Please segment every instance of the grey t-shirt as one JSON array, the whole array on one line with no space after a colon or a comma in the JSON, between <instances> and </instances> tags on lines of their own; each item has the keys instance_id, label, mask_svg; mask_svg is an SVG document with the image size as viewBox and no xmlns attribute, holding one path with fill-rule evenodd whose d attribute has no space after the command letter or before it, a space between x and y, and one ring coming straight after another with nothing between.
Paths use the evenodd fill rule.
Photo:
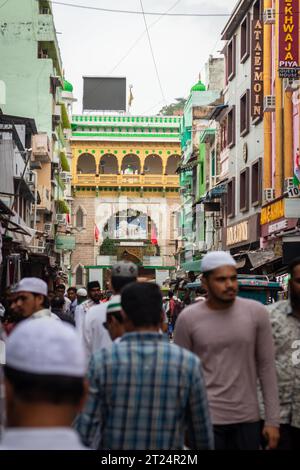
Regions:
<instances>
[{"instance_id":1,"label":"grey t-shirt","mask_svg":"<svg viewBox=\"0 0 300 470\"><path fill-rule=\"evenodd\" d=\"M177 321L174 342L198 355L202 363L213 425L220 425L238 423L256 422L260 420L257 392L257 379L259 378L263 389L266 412L266 425L279 426L279 406L272 334L268 312L262 304L248 299L237 298L232 306L225 310L213 310L209 308L206 301L194 304L183 311Z\"/></svg>"}]
</instances>

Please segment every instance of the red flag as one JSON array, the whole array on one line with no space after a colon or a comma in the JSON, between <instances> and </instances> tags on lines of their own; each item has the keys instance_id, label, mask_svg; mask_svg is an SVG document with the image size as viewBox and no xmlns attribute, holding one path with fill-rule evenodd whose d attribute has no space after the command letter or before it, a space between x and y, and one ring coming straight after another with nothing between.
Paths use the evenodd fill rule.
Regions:
<instances>
[{"instance_id":1,"label":"red flag","mask_svg":"<svg viewBox=\"0 0 300 470\"><path fill-rule=\"evenodd\" d=\"M96 243L97 242L99 241L100 233L98 228L96 224L95 223L95 227L94 234Z\"/></svg>"},{"instance_id":2,"label":"red flag","mask_svg":"<svg viewBox=\"0 0 300 470\"><path fill-rule=\"evenodd\" d=\"M151 242L153 245L157 245L158 244L157 237L157 233L156 228L153 223L151 229Z\"/></svg>"}]
</instances>

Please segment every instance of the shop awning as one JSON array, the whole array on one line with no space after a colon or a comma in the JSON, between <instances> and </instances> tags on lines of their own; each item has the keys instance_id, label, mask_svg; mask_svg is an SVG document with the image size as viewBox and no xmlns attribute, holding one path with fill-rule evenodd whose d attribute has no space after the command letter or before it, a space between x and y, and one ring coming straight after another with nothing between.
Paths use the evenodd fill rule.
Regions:
<instances>
[{"instance_id":1,"label":"shop awning","mask_svg":"<svg viewBox=\"0 0 300 470\"><path fill-rule=\"evenodd\" d=\"M251 263L253 267L251 270L253 270L270 263L275 262L281 259L282 257L277 255L272 251L257 251L259 252L254 252L248 253L248 256Z\"/></svg>"},{"instance_id":2,"label":"shop awning","mask_svg":"<svg viewBox=\"0 0 300 470\"><path fill-rule=\"evenodd\" d=\"M3 227L10 231L11 232L17 233L25 236L29 236L32 237L36 232L37 231L33 230L26 226L23 226L16 222L8 218L4 217L0 217L1 222Z\"/></svg>"},{"instance_id":3,"label":"shop awning","mask_svg":"<svg viewBox=\"0 0 300 470\"><path fill-rule=\"evenodd\" d=\"M33 203L35 202L35 198L34 195L25 180L19 177L15 177L14 179L15 183L15 188L17 192L18 189L18 194L23 195L21 196L25 198L28 200Z\"/></svg>"},{"instance_id":4,"label":"shop awning","mask_svg":"<svg viewBox=\"0 0 300 470\"><path fill-rule=\"evenodd\" d=\"M196 166L198 165L198 158L199 157L195 156L191 158L190 158L186 164L182 164L177 168L176 173L179 173L191 170Z\"/></svg>"},{"instance_id":5,"label":"shop awning","mask_svg":"<svg viewBox=\"0 0 300 470\"><path fill-rule=\"evenodd\" d=\"M237 269L241 269L241 268L245 267L246 263L246 257L244 257L244 258L236 260L237 265Z\"/></svg>"},{"instance_id":6,"label":"shop awning","mask_svg":"<svg viewBox=\"0 0 300 470\"><path fill-rule=\"evenodd\" d=\"M11 215L13 215L13 213L9 207L0 199L0 214Z\"/></svg>"},{"instance_id":7,"label":"shop awning","mask_svg":"<svg viewBox=\"0 0 300 470\"><path fill-rule=\"evenodd\" d=\"M200 200L199 202L203 203L207 202L211 202L211 200L221 198L222 196L223 195L227 193L227 183L224 183L223 181L223 183L216 186L209 191L208 191L204 197L200 198Z\"/></svg>"},{"instance_id":8,"label":"shop awning","mask_svg":"<svg viewBox=\"0 0 300 470\"><path fill-rule=\"evenodd\" d=\"M189 271L200 272L201 270L201 260L194 260L196 261L192 261L184 263L183 263L181 267L184 271L188 272Z\"/></svg>"}]
</instances>

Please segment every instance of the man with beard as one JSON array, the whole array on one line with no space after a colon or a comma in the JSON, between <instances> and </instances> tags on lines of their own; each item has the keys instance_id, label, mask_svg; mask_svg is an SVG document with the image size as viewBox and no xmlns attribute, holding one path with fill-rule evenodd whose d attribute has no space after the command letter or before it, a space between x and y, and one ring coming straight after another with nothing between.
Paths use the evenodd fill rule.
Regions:
<instances>
[{"instance_id":1,"label":"man with beard","mask_svg":"<svg viewBox=\"0 0 300 470\"><path fill-rule=\"evenodd\" d=\"M238 286L236 263L229 253L223 252L210 252L202 260L203 285L208 293L208 298L202 302L194 304L183 311L178 318L175 330L175 343L197 354L202 362L212 420L214 426L215 446L216 450L257 450L260 446L260 418L257 391L257 379L259 379L262 387L266 412L266 421L262 432L268 443L268 449L276 448L279 438L279 409L274 352L271 327L266 308L260 303L247 299L237 298Z\"/></svg>"},{"instance_id":2,"label":"man with beard","mask_svg":"<svg viewBox=\"0 0 300 470\"><path fill-rule=\"evenodd\" d=\"M33 319L42 318L46 317L58 320L59 318L51 312L48 297L48 288L46 283L42 280L38 278L23 278L17 285L14 290L12 302L10 307L15 317L16 324L31 317Z\"/></svg>"},{"instance_id":3,"label":"man with beard","mask_svg":"<svg viewBox=\"0 0 300 470\"><path fill-rule=\"evenodd\" d=\"M289 283L289 300L283 300L269 306L270 317L272 328L275 347L275 358L279 392L280 408L280 440L278 449L283 450L300 450L300 343L300 258L296 258L289 267L289 272L291 277Z\"/></svg>"}]
</instances>

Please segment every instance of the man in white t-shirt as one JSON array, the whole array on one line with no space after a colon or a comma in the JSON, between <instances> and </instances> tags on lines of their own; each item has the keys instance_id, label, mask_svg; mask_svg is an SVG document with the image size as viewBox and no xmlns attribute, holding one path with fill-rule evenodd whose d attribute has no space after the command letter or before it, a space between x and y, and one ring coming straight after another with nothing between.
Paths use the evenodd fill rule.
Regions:
<instances>
[{"instance_id":1,"label":"man in white t-shirt","mask_svg":"<svg viewBox=\"0 0 300 470\"><path fill-rule=\"evenodd\" d=\"M98 350L104 348L109 348L112 343L109 333L103 324L107 321L107 311L108 303L103 303L93 307L89 310L84 318L83 327L83 338L88 360L89 360L92 354ZM109 305L113 304L116 296L119 302L119 295L121 291L126 285L136 281L138 276L138 269L136 265L130 262L121 261L112 266L111 285L113 293L114 294L110 300Z\"/></svg>"}]
</instances>

